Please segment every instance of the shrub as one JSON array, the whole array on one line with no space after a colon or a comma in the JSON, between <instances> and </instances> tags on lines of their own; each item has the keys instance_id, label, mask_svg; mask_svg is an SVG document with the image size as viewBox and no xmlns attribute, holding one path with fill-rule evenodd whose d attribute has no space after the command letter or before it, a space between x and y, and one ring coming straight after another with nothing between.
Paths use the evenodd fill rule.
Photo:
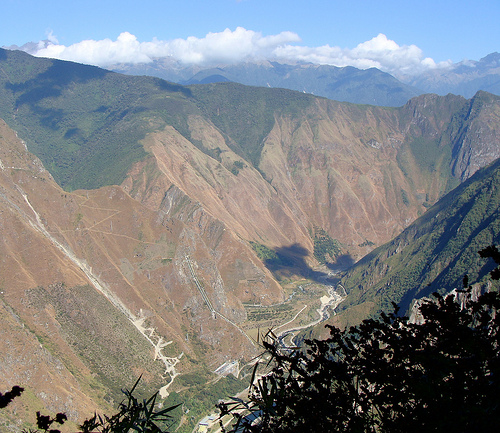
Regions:
<instances>
[{"instance_id":1,"label":"shrub","mask_svg":"<svg viewBox=\"0 0 500 433\"><path fill-rule=\"evenodd\" d=\"M358 326L342 331L329 325L330 337L324 340L306 340L303 348L294 350L283 347L278 338L273 338L263 343L273 367L269 373L254 382L255 370L248 401L237 400L220 403L221 417L231 413L236 419L232 432L413 432L450 430L458 432L487 431L500 422L500 313L500 296L498 292L485 293L475 300L471 296L472 287L468 286L456 296L462 301L457 303L454 296L443 297L435 293L435 301L427 300L419 307L424 320L422 324L416 324L399 315L396 304L393 313L383 314L377 319L367 319ZM500 254L494 246L479 252L484 257L491 257L500 265ZM500 271L498 267L492 274L492 279L500 279ZM464 286L468 285L468 279L464 277Z\"/></svg>"},{"instance_id":2,"label":"shrub","mask_svg":"<svg viewBox=\"0 0 500 433\"><path fill-rule=\"evenodd\" d=\"M139 401L133 394L141 378L139 378L130 391L126 390L122 391L126 397L119 405L119 409L117 413L111 416L95 414L92 418L85 420L78 430L82 433L127 433L131 432L140 433L167 433L168 424L171 420L170 412L180 405L173 406L159 411L155 410L156 401L158 394L157 392L147 400ZM60 433L60 430L51 427L55 424L63 425L67 418L64 413L58 413L54 418L37 412L37 429L23 430L23 433ZM24 389L18 386L14 386L11 391L4 394L0 393L0 408L5 407L15 398L21 395Z\"/></svg>"}]
</instances>

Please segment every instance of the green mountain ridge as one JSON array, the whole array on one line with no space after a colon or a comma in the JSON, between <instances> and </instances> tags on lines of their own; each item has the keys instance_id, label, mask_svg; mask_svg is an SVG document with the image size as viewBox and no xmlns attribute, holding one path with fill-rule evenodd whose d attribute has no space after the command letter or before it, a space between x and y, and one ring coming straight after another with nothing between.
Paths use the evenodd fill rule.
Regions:
<instances>
[{"instance_id":1,"label":"green mountain ridge","mask_svg":"<svg viewBox=\"0 0 500 433\"><path fill-rule=\"evenodd\" d=\"M0 78L0 99L5 102L0 110L0 117L25 136L28 145L52 172L58 182L68 189L95 188L105 185L122 183L131 164L147 157L139 142L149 132L171 124L190 141L191 137L186 117L193 114L208 116L225 132L237 153L258 164L260 144L273 127L275 112L296 112L312 103L314 97L283 89L277 89L272 93L262 88L252 88L230 83L225 86L207 86L200 88L188 88L151 77L135 77L114 73L95 67L56 60L38 59L19 51L0 50L3 74ZM103 167L102 162L114 159L112 166Z\"/></svg>"},{"instance_id":2,"label":"green mountain ridge","mask_svg":"<svg viewBox=\"0 0 500 433\"><path fill-rule=\"evenodd\" d=\"M468 180L446 195L393 240L379 247L364 257L342 277L341 283L349 295L340 308L347 309L352 306L367 303L373 303L372 311L391 309L391 302L397 302L405 312L414 299L428 296L434 292L443 293L462 288L462 278L467 274L471 282L485 282L489 272L494 266L480 258L477 252L490 244L500 244L500 159L489 166L478 171Z\"/></svg>"},{"instance_id":3,"label":"green mountain ridge","mask_svg":"<svg viewBox=\"0 0 500 433\"><path fill-rule=\"evenodd\" d=\"M36 59L21 52L2 51L1 100L9 102L1 104L0 115L23 136L30 148L38 155L60 184L70 189L83 188L95 188L105 185L121 183L131 165L147 155L139 142L152 128L151 123L158 122L165 124L165 118L170 120L181 131L186 130L179 124L179 118L186 109L182 95L189 91L182 87L169 84L160 79L128 77L108 72L100 68L55 60ZM145 119L154 110L155 116Z\"/></svg>"},{"instance_id":4,"label":"green mountain ridge","mask_svg":"<svg viewBox=\"0 0 500 433\"><path fill-rule=\"evenodd\" d=\"M302 116L316 103L317 97L283 89L271 89L243 86L233 83L222 83L199 86L184 87L155 78L125 76L89 66L55 60L34 58L22 52L1 50L0 57L3 73L0 77L1 117L23 137L32 151L43 161L61 185L68 189L89 188L121 183L132 164L147 157L140 142L149 132L171 125L187 139L192 140L187 118L192 115L205 116L224 133L231 148L257 168L263 143L276 121L276 116ZM425 103L419 105L419 97L397 110L400 127L408 138L414 134L418 140L427 134L434 143L426 142L428 146L438 146L444 139L435 133L443 134L441 123L466 103L462 98L429 99L426 95ZM442 118L429 125L421 125L412 118L417 114L428 122L427 115L437 108L431 116ZM450 131L450 144L456 147L456 134ZM463 175L459 170L454 169L454 177ZM444 107L441 101L449 101L453 105ZM198 140L195 145L206 151ZM452 151L459 156L460 148ZM432 105L437 102L442 105L438 108ZM357 108L348 115L356 115ZM451 163L448 155L446 163ZM472 101L480 99L477 95Z\"/></svg>"}]
</instances>

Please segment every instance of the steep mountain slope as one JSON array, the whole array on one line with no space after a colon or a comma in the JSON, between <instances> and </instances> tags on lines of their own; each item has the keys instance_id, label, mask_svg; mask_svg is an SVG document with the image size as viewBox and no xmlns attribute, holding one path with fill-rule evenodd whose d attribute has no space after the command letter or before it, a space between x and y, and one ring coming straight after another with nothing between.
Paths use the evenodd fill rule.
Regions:
<instances>
[{"instance_id":1,"label":"steep mountain slope","mask_svg":"<svg viewBox=\"0 0 500 433\"><path fill-rule=\"evenodd\" d=\"M228 359L249 359L256 349L238 326L246 316L240 300L257 298L263 302L276 303L282 299L281 291L249 247L224 229L224 225L207 214L200 205L190 200L178 190L171 192L168 205L174 205L178 214L170 213L166 203L158 212L153 212L131 198L118 185L91 191L65 192L57 185L38 159L29 154L14 132L0 121L0 256L1 294L0 354L2 374L1 388L19 384L26 386L29 398L16 403L12 420L32 420L34 408L67 412L73 421L80 421L98 408L103 409L111 402L119 401L121 388L132 384L142 374L141 392L160 390L163 396L182 385L182 377L174 381L178 374L194 372L206 381L211 378L206 366L213 371ZM207 307L194 281L191 269L209 298L212 311ZM228 261L227 252L231 252L237 260Z\"/></svg>"},{"instance_id":2,"label":"steep mountain slope","mask_svg":"<svg viewBox=\"0 0 500 433\"><path fill-rule=\"evenodd\" d=\"M233 82L182 87L155 78L125 76L85 65L31 57L25 53L0 50L0 113L6 124L1 124L0 208L2 212L2 314L7 318L1 332L18 340L2 339L5 366L21 365L18 370L8 367L11 381L33 381L31 392L36 403L80 414L119 396L119 388L130 383L145 370L145 388L165 392L184 390L194 383L210 382L217 367L251 359L257 350L250 336L255 336L260 326L277 327L289 321L308 304L313 323L319 299L326 290L314 269L322 262L335 267L339 254L358 258L401 232L442 195L500 156L500 98L481 91L470 100L455 96L421 95L399 108L385 108L336 102L290 90L247 87ZM296 295L300 278L308 278L307 285L317 287L301 305L283 301ZM50 373L38 382L30 377L30 352ZM88 399L72 400L72 389L79 389ZM274 273L265 267L271 260Z\"/></svg>"},{"instance_id":3,"label":"steep mountain slope","mask_svg":"<svg viewBox=\"0 0 500 433\"><path fill-rule=\"evenodd\" d=\"M0 95L2 116L23 138L60 184L68 189L93 188L126 181L135 162L149 170L141 179L149 183L140 188L133 179L132 196L142 201L148 188L159 182L158 191L167 191L173 184L245 239L277 247L299 243L312 253L315 228L320 228L345 245L344 252L356 255L369 251L371 244L379 245L397 234L445 192L500 155L498 143L498 98L482 92L469 101L460 97L424 95L397 109L345 104L286 90L248 87L230 83L183 87L148 77L129 77L74 63L34 58L24 53L3 50L0 62L2 69ZM151 210L156 211L164 198L162 192L153 200L149 200ZM173 170L182 161L180 168L191 175L182 179ZM160 147L151 145L152 141L164 143L163 162L158 157ZM253 193L240 194L249 185L254 185Z\"/></svg>"},{"instance_id":4,"label":"steep mountain slope","mask_svg":"<svg viewBox=\"0 0 500 433\"><path fill-rule=\"evenodd\" d=\"M500 244L500 159L491 165L478 171L475 175L441 199L424 214L393 240L371 252L361 260L343 276L341 282L348 295L341 309L363 304L373 311L380 309L390 309L390 302L397 302L406 311L413 299L427 296L437 291L442 293L462 288L462 279L466 273L471 283L487 281L488 273L494 266L493 262L487 262L478 255L478 251L492 244Z\"/></svg>"}]
</instances>

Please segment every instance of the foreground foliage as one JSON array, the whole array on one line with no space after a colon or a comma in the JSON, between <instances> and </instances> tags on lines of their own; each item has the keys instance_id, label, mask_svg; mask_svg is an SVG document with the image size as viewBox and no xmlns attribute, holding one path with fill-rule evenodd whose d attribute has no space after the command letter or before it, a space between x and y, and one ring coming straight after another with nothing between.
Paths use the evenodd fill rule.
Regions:
<instances>
[{"instance_id":1,"label":"foreground foliage","mask_svg":"<svg viewBox=\"0 0 500 433\"><path fill-rule=\"evenodd\" d=\"M168 407L162 410L155 410L158 394L156 393L148 399L140 400L134 396L134 392L140 380L140 377L130 390L124 390L125 398L119 405L118 412L112 416L95 414L92 418L85 420L78 430L81 433L127 433L131 432L140 433L168 433L168 425L172 420L170 412L180 405ZM57 424L63 425L68 417L63 413L59 413L54 417L37 412L36 416L37 420L37 429L23 430L23 433L60 433L59 428L54 428ZM18 386L14 386L11 391L4 394L0 393L0 408L6 407L15 398L20 396L24 389Z\"/></svg>"},{"instance_id":2,"label":"foreground foliage","mask_svg":"<svg viewBox=\"0 0 500 433\"><path fill-rule=\"evenodd\" d=\"M130 432L145 433L167 433L168 424L171 420L170 412L180 405L173 406L159 411L155 411L156 401L158 396L158 392L146 400L139 401L133 394L139 380L138 380L132 389L123 391L126 397L126 399L120 403L118 412L112 416L102 415L95 414L92 418L85 421L80 427L82 433L100 432L101 433L126 433Z\"/></svg>"},{"instance_id":3,"label":"foreground foliage","mask_svg":"<svg viewBox=\"0 0 500 433\"><path fill-rule=\"evenodd\" d=\"M459 432L486 431L500 422L500 313L500 295L496 292L486 293L474 300L470 286L454 295L445 297L435 294L435 300L425 302L419 307L424 320L422 324L417 324L397 315L397 306L392 314L381 314L379 319L368 319L344 332L329 325L330 337L324 340L306 340L303 350L291 350L283 347L277 338L264 344L273 364L272 371L252 384L249 402L220 403L221 415L232 414L237 419L232 431L245 432L412 432L449 430ZM500 254L494 246L481 252L483 257L492 257L500 265ZM494 279L500 275L498 269L491 274Z\"/></svg>"},{"instance_id":4,"label":"foreground foliage","mask_svg":"<svg viewBox=\"0 0 500 433\"><path fill-rule=\"evenodd\" d=\"M279 337L263 343L273 365L271 371L254 382L257 366L254 372L249 401L235 400L231 403L220 402L222 432L227 432L222 421L225 415L233 415L236 420L231 431L244 433L297 432L410 432L453 430L457 432L488 431L500 421L500 293L489 292L475 298L467 276L463 280L465 289L444 297L436 293L434 301L427 300L420 307L422 323L418 324L398 315L397 306L391 314L382 313L379 319L367 319L358 326L343 331L329 325L330 337L324 340L306 340L302 349L284 347ZM171 418L169 414L176 406L156 411L157 394L141 401L133 395L139 380L130 391L123 391L126 397L114 416L97 415L80 425L80 433L166 433ZM60 433L52 425L66 422L66 414L59 413L54 418L37 413L37 430L28 433ZM499 266L490 273L492 280L500 280L500 251L493 245L479 252L482 258L492 258ZM0 395L0 408L5 407L23 392L22 387L16 386L10 391Z\"/></svg>"}]
</instances>

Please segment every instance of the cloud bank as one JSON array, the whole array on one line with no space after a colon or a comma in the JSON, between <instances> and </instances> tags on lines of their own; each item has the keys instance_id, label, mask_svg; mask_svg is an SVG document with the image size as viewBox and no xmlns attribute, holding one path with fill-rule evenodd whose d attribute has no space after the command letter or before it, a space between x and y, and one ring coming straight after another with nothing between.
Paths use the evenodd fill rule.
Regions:
<instances>
[{"instance_id":1,"label":"cloud bank","mask_svg":"<svg viewBox=\"0 0 500 433\"><path fill-rule=\"evenodd\" d=\"M98 40L85 40L69 46L60 45L52 34L43 44L38 44L32 52L35 56L55 58L106 67L123 63L141 64L151 62L155 59L169 57L185 65L209 65L235 63L243 61L270 59L286 62L294 62L298 61L337 66L352 66L363 69L373 67L398 75L412 75L426 70L450 66L452 61L437 63L432 59L424 57L421 49L414 45L399 45L382 34L358 45L352 49L326 45L318 47L300 46L301 38L295 33L287 31L276 35L264 36L258 32L239 27L233 31L229 29L216 33L209 33L203 38L191 37L166 41L155 39L148 42L139 42L133 34L126 32L121 33L115 41L110 39Z\"/></svg>"}]
</instances>

